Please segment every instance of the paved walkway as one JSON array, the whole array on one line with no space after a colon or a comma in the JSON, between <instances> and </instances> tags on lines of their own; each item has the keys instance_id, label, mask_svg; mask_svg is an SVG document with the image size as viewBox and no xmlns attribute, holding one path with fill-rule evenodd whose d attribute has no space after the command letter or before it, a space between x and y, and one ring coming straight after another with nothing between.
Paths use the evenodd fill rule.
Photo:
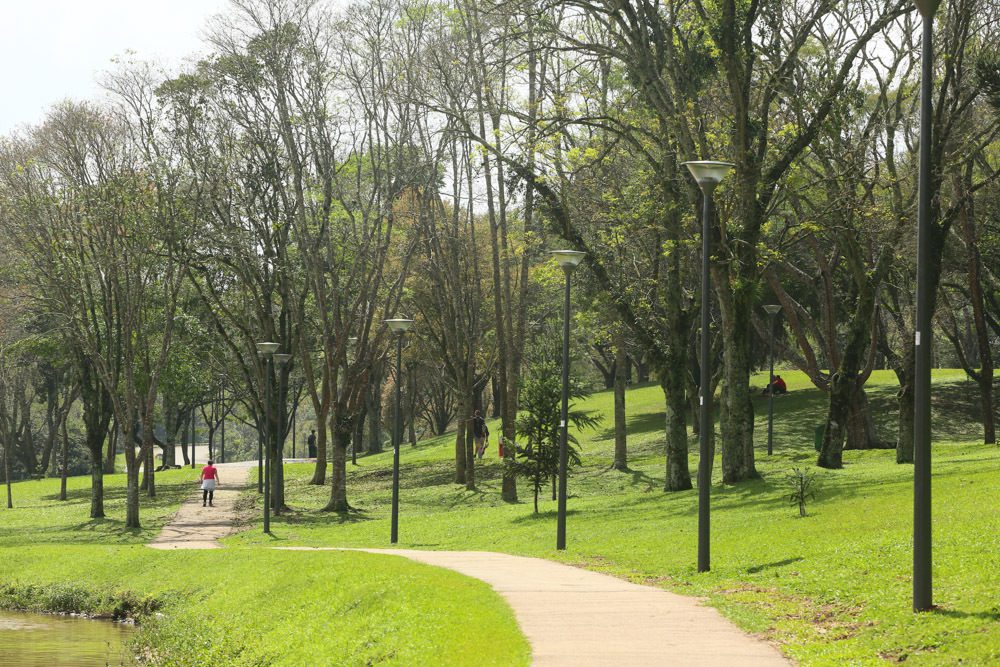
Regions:
<instances>
[{"instance_id":1,"label":"paved walkway","mask_svg":"<svg viewBox=\"0 0 1000 667\"><path fill-rule=\"evenodd\" d=\"M641 666L758 667L785 666L791 664L772 646L739 630L712 608L704 606L699 600L551 561L489 552L460 552L393 549L359 549L371 553L401 556L423 563L448 568L486 582L509 602L521 629L532 647L533 665L540 667L637 667ZM310 548L289 546L288 550L306 550Z\"/></svg>"},{"instance_id":2,"label":"paved walkway","mask_svg":"<svg viewBox=\"0 0 1000 667\"><path fill-rule=\"evenodd\" d=\"M202 493L196 481L202 467L191 470L193 494L181 505L177 513L148 546L157 549L210 549L223 548L218 540L236 531L235 501L249 484L248 469L257 465L256 460L232 463L218 464L220 483L214 493L213 507L202 507Z\"/></svg>"},{"instance_id":3,"label":"paved walkway","mask_svg":"<svg viewBox=\"0 0 1000 667\"><path fill-rule=\"evenodd\" d=\"M532 648L533 664L538 667L643 667L647 666L750 667L775 667L791 665L772 645L742 632L713 609L692 598L551 561L489 552L428 551L397 549L359 549L371 553L404 557L426 564L443 567L486 582L507 601ZM200 490L192 495L149 547L161 549L221 549L218 539L235 532L235 500L249 484L248 471L256 461L219 465L222 485L215 493L215 508L202 508ZM286 547L285 550L341 550L332 548Z\"/></svg>"}]
</instances>

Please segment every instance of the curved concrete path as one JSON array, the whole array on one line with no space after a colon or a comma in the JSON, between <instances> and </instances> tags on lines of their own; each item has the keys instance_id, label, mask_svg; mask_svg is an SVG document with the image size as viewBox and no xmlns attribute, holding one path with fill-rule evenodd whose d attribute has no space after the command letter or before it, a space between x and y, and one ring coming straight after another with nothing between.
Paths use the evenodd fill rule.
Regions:
<instances>
[{"instance_id":1,"label":"curved concrete path","mask_svg":"<svg viewBox=\"0 0 1000 667\"><path fill-rule=\"evenodd\" d=\"M403 557L434 566L444 567L486 582L507 601L532 648L533 665L544 667L643 667L647 666L706 667L776 667L791 665L772 645L742 632L713 609L702 604L696 599L625 581L614 577L542 559L488 552L430 551L398 549L356 549L365 552ZM148 546L159 549L205 549L222 548L218 540L236 531L235 500L249 484L248 469L257 465L255 461L219 465L222 484L215 492L214 508L202 508L200 489L185 501L174 518ZM282 547L286 550L345 550L332 548Z\"/></svg>"},{"instance_id":2,"label":"curved concrete path","mask_svg":"<svg viewBox=\"0 0 1000 667\"><path fill-rule=\"evenodd\" d=\"M398 549L357 549L371 553L401 556L426 564L447 568L484 581L507 600L532 648L533 664L540 667L636 667L641 666L756 667L787 666L791 664L772 646L739 630L712 608L703 605L696 599L543 559L486 552L428 551ZM305 547L288 547L287 550L315 550Z\"/></svg>"}]
</instances>

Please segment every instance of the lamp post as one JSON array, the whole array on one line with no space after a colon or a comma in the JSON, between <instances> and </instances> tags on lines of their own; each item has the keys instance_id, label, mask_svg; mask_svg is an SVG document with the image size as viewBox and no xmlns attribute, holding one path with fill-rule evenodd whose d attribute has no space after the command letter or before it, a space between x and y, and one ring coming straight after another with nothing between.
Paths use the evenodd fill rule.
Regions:
<instances>
[{"instance_id":1,"label":"lamp post","mask_svg":"<svg viewBox=\"0 0 1000 667\"><path fill-rule=\"evenodd\" d=\"M263 446L265 425L261 424L258 430L258 455L257 460L258 464L257 468L258 472L257 487L258 494L263 494ZM264 354L258 350L257 355L262 365L262 369L266 372L267 364ZM267 405L266 392L263 399L265 407Z\"/></svg>"},{"instance_id":2,"label":"lamp post","mask_svg":"<svg viewBox=\"0 0 1000 667\"><path fill-rule=\"evenodd\" d=\"M571 250L559 250L550 252L559 263L565 275L562 368L562 386L559 455L558 469L559 481L558 488L557 531L556 550L564 550L566 546L567 467L568 463L568 406L569 360L570 300L571 274L586 254L582 252Z\"/></svg>"},{"instance_id":3,"label":"lamp post","mask_svg":"<svg viewBox=\"0 0 1000 667\"><path fill-rule=\"evenodd\" d=\"M392 332L397 336L396 374L395 407L395 415L393 435L393 468L392 491L391 530L391 543L396 544L398 540L398 501L400 444L402 433L401 404L401 357L403 337L413 326L414 320L402 318L384 320Z\"/></svg>"},{"instance_id":4,"label":"lamp post","mask_svg":"<svg viewBox=\"0 0 1000 667\"><path fill-rule=\"evenodd\" d=\"M262 445L264 457L263 486L264 505L263 510L263 533L270 534L270 459L271 443L273 432L270 416L273 408L272 401L271 378L273 374L274 353L281 345L271 342L258 342L257 347L259 352L266 363L264 370L265 398L264 402L265 410L264 422L266 435L262 440Z\"/></svg>"},{"instance_id":5,"label":"lamp post","mask_svg":"<svg viewBox=\"0 0 1000 667\"><path fill-rule=\"evenodd\" d=\"M913 611L924 611L932 609L931 449L930 418L931 346L932 338L931 317L930 250L931 161L933 54L932 36L933 22L940 0L913 0L921 15L923 24L919 146L917 271L915 339L914 412L914 440L913 447L914 469Z\"/></svg>"},{"instance_id":6,"label":"lamp post","mask_svg":"<svg viewBox=\"0 0 1000 667\"><path fill-rule=\"evenodd\" d=\"M702 230L702 258L700 376L699 455L698 482L699 497L698 508L698 572L708 572L710 568L710 490L712 459L710 447L712 394L710 390L711 374L709 352L710 294L711 286L709 268L711 249L711 220L713 212L713 195L715 188L732 168L732 163L712 161L690 161L685 163L703 193Z\"/></svg>"},{"instance_id":7,"label":"lamp post","mask_svg":"<svg viewBox=\"0 0 1000 667\"><path fill-rule=\"evenodd\" d=\"M291 354L274 354L274 358L278 365L278 399L276 403L276 435L269 465L269 471L272 476L272 489L278 490L279 477L283 479L283 455L286 429L285 419L287 411L287 381L285 373L285 368L292 358ZM283 504L275 502L275 514L279 513Z\"/></svg>"},{"instance_id":8,"label":"lamp post","mask_svg":"<svg viewBox=\"0 0 1000 667\"><path fill-rule=\"evenodd\" d=\"M769 364L770 368L769 375L768 393L769 397L768 406L769 410L768 415L768 439L767 454L770 456L773 450L773 401L774 393L773 389L774 377L774 325L775 317L782 307L776 304L764 305L764 309L767 313L769 317L769 332L770 336L769 343Z\"/></svg>"}]
</instances>

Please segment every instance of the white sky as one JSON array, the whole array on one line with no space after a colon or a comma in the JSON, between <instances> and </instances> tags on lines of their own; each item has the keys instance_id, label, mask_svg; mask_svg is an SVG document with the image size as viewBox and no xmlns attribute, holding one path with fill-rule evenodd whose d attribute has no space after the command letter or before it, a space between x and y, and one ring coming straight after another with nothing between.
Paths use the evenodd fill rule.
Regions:
<instances>
[{"instance_id":1,"label":"white sky","mask_svg":"<svg viewBox=\"0 0 1000 667\"><path fill-rule=\"evenodd\" d=\"M112 59L132 50L139 59L156 60L172 66L204 49L201 39L208 18L225 10L228 0L0 0L0 136L21 125L40 122L49 106L63 99L96 99L104 94L97 82L101 73L112 68Z\"/></svg>"}]
</instances>

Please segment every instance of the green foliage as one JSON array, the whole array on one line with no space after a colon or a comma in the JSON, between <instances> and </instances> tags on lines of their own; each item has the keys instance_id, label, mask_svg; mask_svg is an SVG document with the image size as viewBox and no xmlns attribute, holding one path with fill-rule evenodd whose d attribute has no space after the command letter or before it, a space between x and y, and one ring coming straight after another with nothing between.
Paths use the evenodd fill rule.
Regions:
<instances>
[{"instance_id":1,"label":"green foliage","mask_svg":"<svg viewBox=\"0 0 1000 667\"><path fill-rule=\"evenodd\" d=\"M535 512L538 513L538 498L542 485L548 480L555 479L558 474L562 385L561 378L561 367L552 362L543 362L533 366L520 395L521 412L516 421L516 433L523 439L515 445L515 460L513 466L517 475L530 481L534 492ZM583 411L573 410L571 401L567 419L575 429L592 428L598 424L598 420ZM582 463L575 445L578 441L575 435L569 434L567 445L567 466L569 470ZM587 393L581 385L571 377L569 388L569 396L572 402L586 397Z\"/></svg>"},{"instance_id":2,"label":"green foliage","mask_svg":"<svg viewBox=\"0 0 1000 667\"><path fill-rule=\"evenodd\" d=\"M791 490L787 496L788 501L792 504L798 506L800 517L806 517L806 501L816 498L817 476L817 472L811 472L801 468L795 467L786 475L786 482Z\"/></svg>"}]
</instances>

